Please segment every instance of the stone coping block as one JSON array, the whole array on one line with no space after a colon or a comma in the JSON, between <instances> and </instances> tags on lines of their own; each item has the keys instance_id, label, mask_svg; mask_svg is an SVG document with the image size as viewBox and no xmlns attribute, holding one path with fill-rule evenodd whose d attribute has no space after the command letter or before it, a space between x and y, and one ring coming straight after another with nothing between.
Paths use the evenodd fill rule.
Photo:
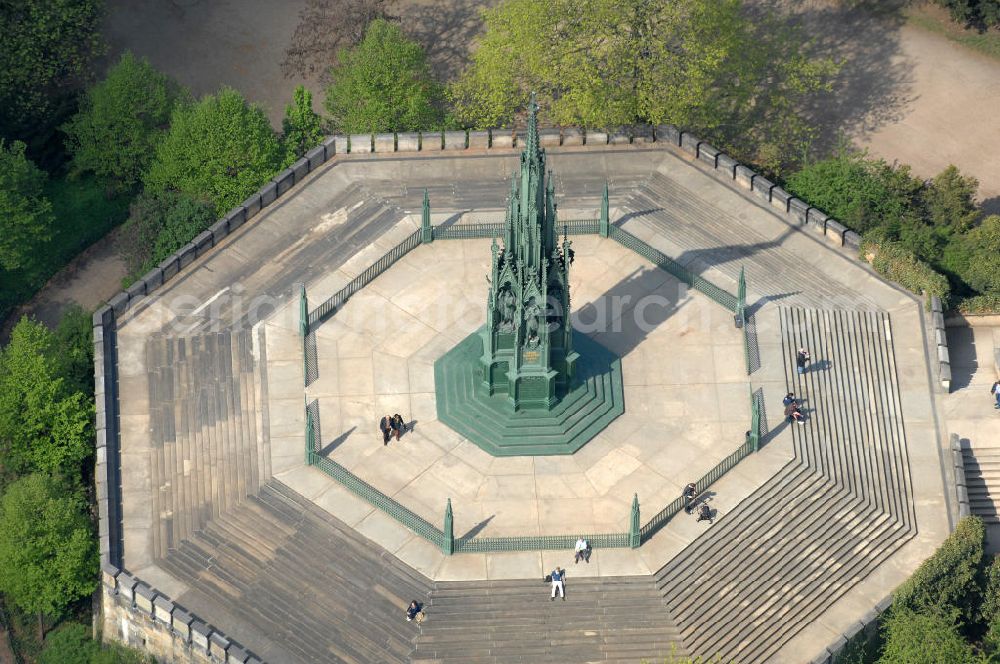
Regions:
<instances>
[{"instance_id":1,"label":"stone coping block","mask_svg":"<svg viewBox=\"0 0 1000 664\"><path fill-rule=\"evenodd\" d=\"M116 566L106 560L101 562L101 576L103 584L113 591L116 587L118 578L122 571Z\"/></svg>"},{"instance_id":2,"label":"stone coping block","mask_svg":"<svg viewBox=\"0 0 1000 664\"><path fill-rule=\"evenodd\" d=\"M374 151L377 153L390 153L395 151L396 147L396 138L395 134L389 133L384 133L380 134L376 134L373 139L374 147Z\"/></svg>"},{"instance_id":3,"label":"stone coping block","mask_svg":"<svg viewBox=\"0 0 1000 664\"><path fill-rule=\"evenodd\" d=\"M943 312L943 308L941 299L937 296L931 296L931 311L934 312L939 313Z\"/></svg>"},{"instance_id":4,"label":"stone coping block","mask_svg":"<svg viewBox=\"0 0 1000 664\"><path fill-rule=\"evenodd\" d=\"M607 145L609 140L608 132L597 130L586 130L586 145Z\"/></svg>"},{"instance_id":5,"label":"stone coping block","mask_svg":"<svg viewBox=\"0 0 1000 664\"><path fill-rule=\"evenodd\" d=\"M843 246L844 242L844 235L847 229L844 225L832 218L826 219L825 236L839 246Z\"/></svg>"},{"instance_id":6,"label":"stone coping block","mask_svg":"<svg viewBox=\"0 0 1000 664\"><path fill-rule=\"evenodd\" d=\"M279 173L273 180L275 187L275 199L288 191L295 184L295 176L294 172L291 168L287 168Z\"/></svg>"},{"instance_id":7,"label":"stone coping block","mask_svg":"<svg viewBox=\"0 0 1000 664\"><path fill-rule=\"evenodd\" d=\"M164 283L162 270L157 267L152 269L143 276L141 280L145 285L147 295Z\"/></svg>"},{"instance_id":8,"label":"stone coping block","mask_svg":"<svg viewBox=\"0 0 1000 664\"><path fill-rule=\"evenodd\" d=\"M209 653L214 657L218 657L221 661L225 661L227 648L228 649L231 644L230 640L218 632L214 631L209 638Z\"/></svg>"},{"instance_id":9,"label":"stone coping block","mask_svg":"<svg viewBox=\"0 0 1000 664\"><path fill-rule=\"evenodd\" d=\"M557 128L546 128L542 129L539 129L539 144L543 147L558 147L561 143L561 131ZM520 135L518 140L520 141Z\"/></svg>"},{"instance_id":10,"label":"stone coping block","mask_svg":"<svg viewBox=\"0 0 1000 664\"><path fill-rule=\"evenodd\" d=\"M352 154L360 154L371 153L373 149L372 136L369 134L352 134L348 137L349 151Z\"/></svg>"},{"instance_id":11,"label":"stone coping block","mask_svg":"<svg viewBox=\"0 0 1000 664\"><path fill-rule=\"evenodd\" d=\"M339 135L327 136L323 141L322 145L324 148L324 161L327 161L332 158L335 154L346 152L346 143L344 143L344 137Z\"/></svg>"},{"instance_id":12,"label":"stone coping block","mask_svg":"<svg viewBox=\"0 0 1000 664\"><path fill-rule=\"evenodd\" d=\"M134 598L136 607L145 612L151 615L153 614L153 602L157 596L157 592L147 584L140 581L135 588Z\"/></svg>"},{"instance_id":13,"label":"stone coping block","mask_svg":"<svg viewBox=\"0 0 1000 664\"><path fill-rule=\"evenodd\" d=\"M937 346L937 356L940 363L945 364L950 364L950 358L948 348L947 346Z\"/></svg>"},{"instance_id":14,"label":"stone coping block","mask_svg":"<svg viewBox=\"0 0 1000 664\"><path fill-rule=\"evenodd\" d=\"M310 171L315 170L326 161L324 146L322 144L306 152L305 159L308 160Z\"/></svg>"},{"instance_id":15,"label":"stone coping block","mask_svg":"<svg viewBox=\"0 0 1000 664\"><path fill-rule=\"evenodd\" d=\"M717 171L725 172L730 179L735 179L736 168L740 165L737 160L725 153L718 153L716 161L716 167Z\"/></svg>"},{"instance_id":16,"label":"stone coping block","mask_svg":"<svg viewBox=\"0 0 1000 664\"><path fill-rule=\"evenodd\" d=\"M224 219L227 221L230 234L245 223L247 218L245 208L239 206L228 213Z\"/></svg>"},{"instance_id":17,"label":"stone coping block","mask_svg":"<svg viewBox=\"0 0 1000 664\"><path fill-rule=\"evenodd\" d=\"M197 247L192 243L188 243L180 249L177 253L179 261L178 269L182 269L193 262L197 255Z\"/></svg>"},{"instance_id":18,"label":"stone coping block","mask_svg":"<svg viewBox=\"0 0 1000 664\"><path fill-rule=\"evenodd\" d=\"M491 148L514 148L514 140L513 135L509 129L503 128L491 130Z\"/></svg>"},{"instance_id":19,"label":"stone coping block","mask_svg":"<svg viewBox=\"0 0 1000 664\"><path fill-rule=\"evenodd\" d=\"M192 240L192 244L196 247L196 255L200 256L201 255L214 246L214 238L212 232L207 230L200 233Z\"/></svg>"},{"instance_id":20,"label":"stone coping block","mask_svg":"<svg viewBox=\"0 0 1000 664\"><path fill-rule=\"evenodd\" d=\"M654 142L654 129L652 125L644 124L640 124L638 125L633 125L630 132L633 144L646 144Z\"/></svg>"},{"instance_id":21,"label":"stone coping block","mask_svg":"<svg viewBox=\"0 0 1000 664\"><path fill-rule=\"evenodd\" d=\"M820 233L825 233L826 222L828 218L826 214L815 208L809 207L807 214L807 222L811 228Z\"/></svg>"},{"instance_id":22,"label":"stone coping block","mask_svg":"<svg viewBox=\"0 0 1000 664\"><path fill-rule=\"evenodd\" d=\"M421 132L421 151L440 151L443 149L442 132Z\"/></svg>"},{"instance_id":23,"label":"stone coping block","mask_svg":"<svg viewBox=\"0 0 1000 664\"><path fill-rule=\"evenodd\" d=\"M128 307L129 301L128 293L124 292L119 292L113 296L108 301L109 306L113 309L116 316L120 315L126 311Z\"/></svg>"},{"instance_id":24,"label":"stone coping block","mask_svg":"<svg viewBox=\"0 0 1000 664\"><path fill-rule=\"evenodd\" d=\"M234 644L228 649L226 661L227 664L245 664L249 656L247 652L241 647Z\"/></svg>"},{"instance_id":25,"label":"stone coping block","mask_svg":"<svg viewBox=\"0 0 1000 664\"><path fill-rule=\"evenodd\" d=\"M309 161L306 157L301 157L295 162L290 167L294 175L294 184L301 182L310 171L311 169Z\"/></svg>"},{"instance_id":26,"label":"stone coping block","mask_svg":"<svg viewBox=\"0 0 1000 664\"><path fill-rule=\"evenodd\" d=\"M682 150L697 157L699 140L698 137L690 132L685 131L681 133L679 145Z\"/></svg>"},{"instance_id":27,"label":"stone coping block","mask_svg":"<svg viewBox=\"0 0 1000 664\"><path fill-rule=\"evenodd\" d=\"M612 145L625 145L630 144L631 140L629 131L625 127L620 127L610 131L608 143Z\"/></svg>"},{"instance_id":28,"label":"stone coping block","mask_svg":"<svg viewBox=\"0 0 1000 664\"><path fill-rule=\"evenodd\" d=\"M110 306L106 305L94 312L92 319L95 326L99 327L113 324L114 320L114 314L113 310Z\"/></svg>"},{"instance_id":29,"label":"stone coping block","mask_svg":"<svg viewBox=\"0 0 1000 664\"><path fill-rule=\"evenodd\" d=\"M446 151L465 150L466 148L466 131L444 131L444 148Z\"/></svg>"},{"instance_id":30,"label":"stone coping block","mask_svg":"<svg viewBox=\"0 0 1000 664\"><path fill-rule=\"evenodd\" d=\"M582 146L584 143L584 133L580 128L574 127L567 127L562 129L562 141L563 146Z\"/></svg>"},{"instance_id":31,"label":"stone coping block","mask_svg":"<svg viewBox=\"0 0 1000 664\"><path fill-rule=\"evenodd\" d=\"M107 429L102 427L95 431L96 443L96 448L99 450L107 447ZM100 408L102 405L103 399L97 401ZM100 379L103 384L103 375Z\"/></svg>"},{"instance_id":32,"label":"stone coping block","mask_svg":"<svg viewBox=\"0 0 1000 664\"><path fill-rule=\"evenodd\" d=\"M775 184L766 178L760 175L754 175L751 182L751 189L757 196L770 203L771 191L775 185Z\"/></svg>"},{"instance_id":33,"label":"stone coping block","mask_svg":"<svg viewBox=\"0 0 1000 664\"><path fill-rule=\"evenodd\" d=\"M654 129L654 137L657 142L665 142L676 146L680 145L681 132L675 125L657 125Z\"/></svg>"},{"instance_id":34,"label":"stone coping block","mask_svg":"<svg viewBox=\"0 0 1000 664\"><path fill-rule=\"evenodd\" d=\"M242 203L243 209L244 207L246 219L249 219L259 213L263 206L260 190L253 194Z\"/></svg>"},{"instance_id":35,"label":"stone coping block","mask_svg":"<svg viewBox=\"0 0 1000 664\"><path fill-rule=\"evenodd\" d=\"M735 182L741 187L748 190L752 190L752 182L753 178L756 174L753 170L741 164L740 164L735 167Z\"/></svg>"},{"instance_id":36,"label":"stone coping block","mask_svg":"<svg viewBox=\"0 0 1000 664\"><path fill-rule=\"evenodd\" d=\"M229 224L228 219L222 218L211 225L208 230L212 234L215 243L217 243L224 239L228 235L229 229Z\"/></svg>"},{"instance_id":37,"label":"stone coping block","mask_svg":"<svg viewBox=\"0 0 1000 664\"><path fill-rule=\"evenodd\" d=\"M134 601L136 585L140 582L129 573L122 571L117 578L117 589L120 596L130 604Z\"/></svg>"},{"instance_id":38,"label":"stone coping block","mask_svg":"<svg viewBox=\"0 0 1000 664\"><path fill-rule=\"evenodd\" d=\"M701 161L711 166L714 170L718 164L717 160L721 152L706 142L699 142L697 146L697 158Z\"/></svg>"},{"instance_id":39,"label":"stone coping block","mask_svg":"<svg viewBox=\"0 0 1000 664\"><path fill-rule=\"evenodd\" d=\"M945 326L943 315L944 314L937 312L931 314L932 322L933 326L939 328L944 328Z\"/></svg>"},{"instance_id":40,"label":"stone coping block","mask_svg":"<svg viewBox=\"0 0 1000 664\"><path fill-rule=\"evenodd\" d=\"M263 186L260 190L260 202L261 208L268 206L276 200L277 196L277 184L273 180Z\"/></svg>"},{"instance_id":41,"label":"stone coping block","mask_svg":"<svg viewBox=\"0 0 1000 664\"><path fill-rule=\"evenodd\" d=\"M400 152L415 152L419 150L420 144L420 135L416 132L411 132L407 133L401 133L396 135L396 150Z\"/></svg>"},{"instance_id":42,"label":"stone coping block","mask_svg":"<svg viewBox=\"0 0 1000 664\"><path fill-rule=\"evenodd\" d=\"M780 186L774 186L771 190L771 201L772 207L781 211L787 213L789 208L789 202L792 198L791 194L786 191Z\"/></svg>"},{"instance_id":43,"label":"stone coping block","mask_svg":"<svg viewBox=\"0 0 1000 664\"><path fill-rule=\"evenodd\" d=\"M804 201L794 197L789 200L788 208L789 214L794 218L792 219L802 225L806 224L808 220L808 213L810 206Z\"/></svg>"},{"instance_id":44,"label":"stone coping block","mask_svg":"<svg viewBox=\"0 0 1000 664\"><path fill-rule=\"evenodd\" d=\"M194 619L190 625L190 631L191 643L207 651L209 647L209 637L212 631L208 625L199 619Z\"/></svg>"},{"instance_id":45,"label":"stone coping block","mask_svg":"<svg viewBox=\"0 0 1000 664\"><path fill-rule=\"evenodd\" d=\"M129 301L129 307L136 301L142 298L146 293L146 284L140 279L129 286L126 290ZM206 232L210 239L212 234Z\"/></svg>"},{"instance_id":46,"label":"stone coping block","mask_svg":"<svg viewBox=\"0 0 1000 664\"><path fill-rule=\"evenodd\" d=\"M191 635L191 625L195 618L185 610L180 608L175 608L172 617L171 626L174 631L180 635L185 642L189 642Z\"/></svg>"},{"instance_id":47,"label":"stone coping block","mask_svg":"<svg viewBox=\"0 0 1000 664\"><path fill-rule=\"evenodd\" d=\"M489 149L489 131L468 131L468 149Z\"/></svg>"},{"instance_id":48,"label":"stone coping block","mask_svg":"<svg viewBox=\"0 0 1000 664\"><path fill-rule=\"evenodd\" d=\"M167 598L159 594L153 601L154 614L154 618L169 625L171 624L172 616L175 607L174 603Z\"/></svg>"}]
</instances>

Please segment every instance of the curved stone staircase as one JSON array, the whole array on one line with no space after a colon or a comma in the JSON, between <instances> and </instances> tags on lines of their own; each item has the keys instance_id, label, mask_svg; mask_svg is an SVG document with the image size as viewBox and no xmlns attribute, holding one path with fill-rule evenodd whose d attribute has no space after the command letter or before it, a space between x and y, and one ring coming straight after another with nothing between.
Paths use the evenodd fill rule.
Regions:
<instances>
[{"instance_id":1,"label":"curved stone staircase","mask_svg":"<svg viewBox=\"0 0 1000 664\"><path fill-rule=\"evenodd\" d=\"M786 308L780 310L789 388L805 401L806 425L780 424L793 427L795 459L656 574L656 582L690 652L740 662L763 662L916 533L908 464L897 389L889 317L885 313L832 311ZM795 375L792 359L799 346L808 347L816 364L806 375Z\"/></svg>"}]
</instances>

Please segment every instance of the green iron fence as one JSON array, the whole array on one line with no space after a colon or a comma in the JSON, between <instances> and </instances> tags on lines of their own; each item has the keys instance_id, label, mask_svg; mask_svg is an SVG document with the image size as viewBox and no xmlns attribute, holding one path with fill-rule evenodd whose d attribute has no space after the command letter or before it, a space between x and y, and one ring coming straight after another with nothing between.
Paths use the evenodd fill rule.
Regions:
<instances>
[{"instance_id":1,"label":"green iron fence","mask_svg":"<svg viewBox=\"0 0 1000 664\"><path fill-rule=\"evenodd\" d=\"M729 310L735 312L737 307L737 298L732 294L690 271L678 263L632 234L617 226L612 225L609 229L609 236L627 248L631 249L689 286L704 294L717 303Z\"/></svg>"}]
</instances>

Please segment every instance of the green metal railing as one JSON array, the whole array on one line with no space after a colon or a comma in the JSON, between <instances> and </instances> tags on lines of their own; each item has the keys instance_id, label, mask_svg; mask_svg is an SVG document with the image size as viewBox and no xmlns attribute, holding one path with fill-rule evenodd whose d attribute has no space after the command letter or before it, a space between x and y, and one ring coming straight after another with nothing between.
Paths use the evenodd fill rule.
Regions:
<instances>
[{"instance_id":1,"label":"green metal railing","mask_svg":"<svg viewBox=\"0 0 1000 664\"><path fill-rule=\"evenodd\" d=\"M684 283L707 296L713 301L731 311L736 312L737 298L732 294L690 271L661 252L620 227L611 225L609 229L609 237L642 256Z\"/></svg>"}]
</instances>

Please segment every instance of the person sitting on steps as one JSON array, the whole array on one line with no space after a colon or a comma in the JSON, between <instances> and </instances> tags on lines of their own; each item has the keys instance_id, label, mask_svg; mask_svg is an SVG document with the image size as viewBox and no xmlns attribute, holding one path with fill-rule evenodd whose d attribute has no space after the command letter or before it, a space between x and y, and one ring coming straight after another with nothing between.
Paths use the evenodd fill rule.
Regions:
<instances>
[{"instance_id":1,"label":"person sitting on steps","mask_svg":"<svg viewBox=\"0 0 1000 664\"><path fill-rule=\"evenodd\" d=\"M700 506L697 522L704 520L708 520L710 524L713 522L712 510L705 502Z\"/></svg>"},{"instance_id":2,"label":"person sitting on steps","mask_svg":"<svg viewBox=\"0 0 1000 664\"><path fill-rule=\"evenodd\" d=\"M794 402L786 407L784 413L790 422L795 422L801 425L804 425L804 417L797 403Z\"/></svg>"},{"instance_id":3,"label":"person sitting on steps","mask_svg":"<svg viewBox=\"0 0 1000 664\"><path fill-rule=\"evenodd\" d=\"M419 623L423 621L424 615L422 611L422 605L415 600L412 600L406 611L406 620L411 621L415 620Z\"/></svg>"}]
</instances>

